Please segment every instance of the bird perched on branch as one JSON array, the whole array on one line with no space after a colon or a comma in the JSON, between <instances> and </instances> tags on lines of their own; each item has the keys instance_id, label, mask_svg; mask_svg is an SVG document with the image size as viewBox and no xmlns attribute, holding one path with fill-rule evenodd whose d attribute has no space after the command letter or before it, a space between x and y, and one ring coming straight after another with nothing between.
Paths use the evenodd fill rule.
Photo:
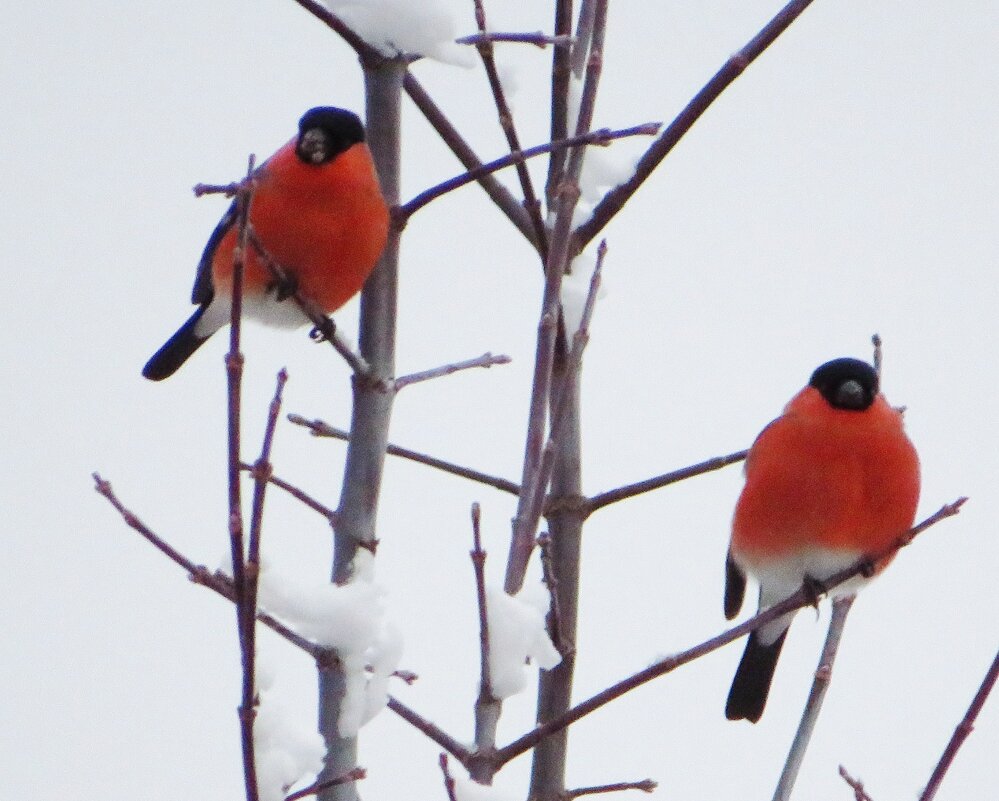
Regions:
<instances>
[{"instance_id":1,"label":"bird perched on branch","mask_svg":"<svg viewBox=\"0 0 999 801\"><path fill-rule=\"evenodd\" d=\"M299 122L299 133L255 170L247 222L261 248L247 247L244 257L243 312L274 326L297 327L309 321L289 295L296 290L328 314L341 307L360 290L384 249L390 218L366 142L364 127L356 114L336 107L318 107L306 112ZM212 334L230 321L234 254L238 233L238 208L235 200L209 238L197 270L191 301L199 308L145 365L142 375L157 382L173 374ZM280 267L288 279L282 283L276 279L260 248Z\"/></svg>"},{"instance_id":2,"label":"bird perched on branch","mask_svg":"<svg viewBox=\"0 0 999 801\"><path fill-rule=\"evenodd\" d=\"M789 597L811 580L822 580L891 545L912 526L920 492L919 457L903 429L902 413L889 405L879 390L879 376L868 363L843 357L816 368L807 386L793 397L780 416L761 432L749 452L745 467L746 482L736 506L726 567L725 614L731 620L741 609L748 573L759 582L759 607L761 611ZM780 652L793 616L793 612L759 628L750 635L725 705L727 719L758 721L762 715ZM854 593L863 579L859 578L837 588L836 594ZM885 568L890 558L873 565L876 573Z\"/></svg>"}]
</instances>

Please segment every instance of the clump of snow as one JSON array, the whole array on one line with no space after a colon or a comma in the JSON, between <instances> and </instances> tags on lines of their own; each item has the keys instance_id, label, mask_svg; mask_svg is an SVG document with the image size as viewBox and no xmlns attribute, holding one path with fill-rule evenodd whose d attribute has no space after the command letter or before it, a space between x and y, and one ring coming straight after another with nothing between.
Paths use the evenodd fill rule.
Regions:
<instances>
[{"instance_id":1,"label":"clump of snow","mask_svg":"<svg viewBox=\"0 0 999 801\"><path fill-rule=\"evenodd\" d=\"M472 22L471 4L457 0L422 0L418 3L411 0L324 0L326 6L367 42L388 57L402 53L417 54L446 63L466 67L475 66L475 52L473 48L455 43L458 18L467 24Z\"/></svg>"},{"instance_id":2,"label":"clump of snow","mask_svg":"<svg viewBox=\"0 0 999 801\"><path fill-rule=\"evenodd\" d=\"M325 745L321 736L312 726L296 726L291 722L296 719L275 701L270 692L260 691L260 699L254 725L254 747L258 788L261 801L283 801L286 795L286 789L308 775L314 776L322 769L325 752Z\"/></svg>"},{"instance_id":3,"label":"clump of snow","mask_svg":"<svg viewBox=\"0 0 999 801\"><path fill-rule=\"evenodd\" d=\"M542 669L551 669L561 661L561 657L551 641L545 627L545 616L548 606L548 592L539 583L541 594L530 589L512 597L498 588L487 588L487 619L489 631L489 665L492 694L496 699L504 699L521 691L527 686L528 676L527 661L534 660Z\"/></svg>"},{"instance_id":4,"label":"clump of snow","mask_svg":"<svg viewBox=\"0 0 999 801\"><path fill-rule=\"evenodd\" d=\"M560 295L567 335L571 339L579 329L597 259L597 245L591 245L576 257L571 263L571 272L563 276ZM605 297L604 279L602 279L597 291L597 300Z\"/></svg>"},{"instance_id":5,"label":"clump of snow","mask_svg":"<svg viewBox=\"0 0 999 801\"><path fill-rule=\"evenodd\" d=\"M387 680L397 668L402 651L402 641L398 631L385 619L385 591L375 583L359 577L347 585L336 585L323 581L303 582L296 577L280 574L266 562L261 565L258 594L260 606L291 625L298 633L325 647L335 649L345 672L345 692L337 728L342 736L352 736L385 705ZM374 668L371 677L366 670L368 664Z\"/></svg>"}]
</instances>

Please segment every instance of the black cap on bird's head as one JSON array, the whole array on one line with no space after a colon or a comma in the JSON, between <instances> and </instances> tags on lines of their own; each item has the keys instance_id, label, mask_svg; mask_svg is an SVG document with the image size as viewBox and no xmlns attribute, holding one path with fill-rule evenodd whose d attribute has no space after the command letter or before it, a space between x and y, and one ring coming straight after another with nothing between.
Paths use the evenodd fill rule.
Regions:
<instances>
[{"instance_id":1,"label":"black cap on bird's head","mask_svg":"<svg viewBox=\"0 0 999 801\"><path fill-rule=\"evenodd\" d=\"M364 141L365 137L363 125L357 115L349 111L334 107L317 107L305 112L299 123L299 135L296 146L296 153L299 159L307 164L318 165L325 164L354 145Z\"/></svg>"},{"instance_id":2,"label":"black cap on bird's head","mask_svg":"<svg viewBox=\"0 0 999 801\"><path fill-rule=\"evenodd\" d=\"M810 379L809 385L817 389L830 405L837 409L853 411L864 411L872 405L879 391L879 381L878 374L870 364L853 358L839 358L826 363L815 370Z\"/></svg>"}]
</instances>

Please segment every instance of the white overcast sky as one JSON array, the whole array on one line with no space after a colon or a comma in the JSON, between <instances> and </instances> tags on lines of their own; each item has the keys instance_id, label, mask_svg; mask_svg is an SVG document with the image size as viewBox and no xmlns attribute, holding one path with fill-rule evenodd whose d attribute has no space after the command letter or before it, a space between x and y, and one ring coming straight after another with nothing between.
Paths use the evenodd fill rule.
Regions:
<instances>
[{"instance_id":1,"label":"white overcast sky","mask_svg":"<svg viewBox=\"0 0 999 801\"><path fill-rule=\"evenodd\" d=\"M916 797L996 650L999 613L997 301L999 6L986 0L925 3L816 0L814 6L724 94L606 232L610 248L584 376L584 488L592 493L745 447L823 360L844 355L869 357L873 331L886 340L885 393L901 405L924 465L922 516L964 493L972 498L963 514L924 535L857 602L800 786L799 798L848 799L837 765L863 778L876 801ZM217 337L171 380L154 385L138 375L144 361L186 316L194 266L225 202L191 196L193 183L237 178L251 151L263 158L290 137L303 110L324 103L360 109L364 90L349 48L290 1L56 2L9 7L0 28L0 241L7 273L2 370L4 611L0 618L0 793L4 798L235 799L242 795L237 726L238 664L233 611L138 539L93 491L89 472L99 469L148 524L192 558L215 568L225 552L223 337ZM399 374L491 351L511 354L514 364L406 389L397 400L393 441L517 480L540 294L539 264L473 185L419 212L402 240ZM740 471L734 467L599 512L586 527L577 698L722 629L723 560ZM590 716L572 730L569 786L655 777L660 799L768 799L814 669L828 615L802 612L792 628L766 714L758 726L724 721L723 701L742 646L731 646ZM422 679L392 692L461 739L470 739L478 660L467 507L480 500L491 578L501 578L513 504L497 491L391 460L384 483L377 573L407 645L402 664ZM774 0L611 3L605 67L595 124L621 126L670 118L781 5ZM350 418L347 367L304 335L250 328L245 340L247 456L255 453L276 369L289 368L286 409L344 426ZM362 732L363 797L444 799L433 744L386 711ZM485 160L505 152L482 71L421 62L413 70ZM321 520L274 493L269 500L264 550L273 561L311 579L328 571L329 535ZM276 471L335 506L345 449L285 424L276 437ZM999 698L991 699L937 799L993 799L999 782ZM547 52L511 45L499 53L523 142L534 145L547 137ZM405 100L404 197L461 171L459 165ZM260 646L288 710L307 728L314 717L314 677L307 659L266 634ZM550 4L493 0L486 8L496 29L550 30ZM501 742L530 727L533 689L506 704ZM515 797L524 797L528 760L520 759L497 779ZM472 32L471 2L456 2L460 32ZM634 158L644 142L616 145L609 158ZM356 302L337 316L346 331L356 324Z\"/></svg>"}]
</instances>

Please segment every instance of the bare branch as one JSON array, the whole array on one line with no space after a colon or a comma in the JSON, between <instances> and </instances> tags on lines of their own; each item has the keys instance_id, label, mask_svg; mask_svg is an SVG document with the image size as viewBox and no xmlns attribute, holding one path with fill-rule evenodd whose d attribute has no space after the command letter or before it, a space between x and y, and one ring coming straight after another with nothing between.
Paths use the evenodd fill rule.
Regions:
<instances>
[{"instance_id":1,"label":"bare branch","mask_svg":"<svg viewBox=\"0 0 999 801\"><path fill-rule=\"evenodd\" d=\"M412 215L435 199L475 181L486 175L493 173L525 160L566 147L585 144L606 147L614 140L635 136L654 136L662 125L658 122L649 122L628 128L613 130L604 128L559 140L539 145L501 157L425 190L403 205L394 210L394 217L404 224Z\"/></svg>"},{"instance_id":2,"label":"bare branch","mask_svg":"<svg viewBox=\"0 0 999 801\"><path fill-rule=\"evenodd\" d=\"M610 504L684 480L704 473L713 471L744 460L748 453L747 449L722 456L714 457L705 461L651 478L601 493L591 497L588 501L588 513L592 513Z\"/></svg>"},{"instance_id":3,"label":"bare branch","mask_svg":"<svg viewBox=\"0 0 999 801\"><path fill-rule=\"evenodd\" d=\"M397 392L404 387L417 383L449 375L464 370L474 368L489 368L495 365L501 365L511 363L511 358L505 354L494 355L489 351L480 356L424 371L411 374L394 379L394 388Z\"/></svg>"},{"instance_id":4,"label":"bare branch","mask_svg":"<svg viewBox=\"0 0 999 801\"><path fill-rule=\"evenodd\" d=\"M422 86L412 74L407 72L403 81L403 88L444 142L467 170L472 171L482 167L482 162L439 107L434 102ZM509 220L534 247L538 248L538 242L528 213L504 185L490 174L483 174L475 178L494 203L506 216ZM560 47L556 52L562 52Z\"/></svg>"},{"instance_id":5,"label":"bare branch","mask_svg":"<svg viewBox=\"0 0 999 801\"><path fill-rule=\"evenodd\" d=\"M534 45L540 49L544 49L550 45L563 48L571 47L576 39L570 35L548 35L540 31L523 33L481 32L461 37L454 41L459 44L477 46L486 41L493 43L522 43Z\"/></svg>"},{"instance_id":6,"label":"bare branch","mask_svg":"<svg viewBox=\"0 0 999 801\"><path fill-rule=\"evenodd\" d=\"M439 763L443 776L444 784L448 797L449 801L457 801L454 778L450 773L448 763L448 759L446 753L441 753L439 757Z\"/></svg>"},{"instance_id":7,"label":"bare branch","mask_svg":"<svg viewBox=\"0 0 999 801\"><path fill-rule=\"evenodd\" d=\"M233 579L216 572L212 574L205 566L196 564L174 548L151 530L117 498L110 483L94 472L95 490L104 497L121 516L125 523L175 563L186 570L191 581L212 590L232 603L236 603L237 596ZM319 662L331 662L337 659L333 653L300 636L282 623L266 613L258 611L256 616L259 621L302 650L308 653Z\"/></svg>"},{"instance_id":8,"label":"bare branch","mask_svg":"<svg viewBox=\"0 0 999 801\"><path fill-rule=\"evenodd\" d=\"M335 525L336 512L312 497L299 488L268 472L265 479L270 483L283 490L327 519L331 525ZM254 479L258 479L257 466L242 463L242 469L248 471Z\"/></svg>"},{"instance_id":9,"label":"bare branch","mask_svg":"<svg viewBox=\"0 0 999 801\"><path fill-rule=\"evenodd\" d=\"M572 0L556 0L554 28L556 36L573 38L573 48L554 48L551 75L551 124L549 137L551 141L562 141L569 135L567 118L568 114L568 99L571 71L571 55L573 50L578 47L578 40L572 36ZM554 208L557 185L563 173L565 161L565 149L556 149L549 160L545 191L549 208Z\"/></svg>"},{"instance_id":10,"label":"bare branch","mask_svg":"<svg viewBox=\"0 0 999 801\"><path fill-rule=\"evenodd\" d=\"M603 265L607 250L605 239L599 246L595 267L593 271L578 330L574 333L571 350L567 357L561 381L561 389L552 403L550 429L547 443L542 453L540 466L534 488L534 495L529 507L526 525L533 531L537 526L543 511L546 491L550 481L555 461L555 443L559 441L567 407L567 402L579 373L583 353L589 340L589 329L601 280Z\"/></svg>"},{"instance_id":11,"label":"bare branch","mask_svg":"<svg viewBox=\"0 0 999 801\"><path fill-rule=\"evenodd\" d=\"M464 765L471 758L471 753L467 747L441 729L435 724L420 715L394 697L390 695L387 702L387 707L396 714L443 748L457 759Z\"/></svg>"},{"instance_id":12,"label":"bare branch","mask_svg":"<svg viewBox=\"0 0 999 801\"><path fill-rule=\"evenodd\" d=\"M354 50L363 65L371 67L376 66L387 59L379 51L351 29L337 16L331 12L322 4L313 0L293 0L299 5L334 31Z\"/></svg>"},{"instance_id":13,"label":"bare branch","mask_svg":"<svg viewBox=\"0 0 999 801\"><path fill-rule=\"evenodd\" d=\"M288 296L296 303L303 314L313 324L314 328L310 335L315 341L328 341L347 363L358 377L377 386L377 381L373 376L372 368L361 354L357 353L338 331L333 320L310 298L298 289L287 270L275 260L251 230L249 235L250 243L280 286L293 288ZM382 387L382 391L387 391L387 387Z\"/></svg>"},{"instance_id":14,"label":"bare branch","mask_svg":"<svg viewBox=\"0 0 999 801\"><path fill-rule=\"evenodd\" d=\"M514 520L504 589L513 594L520 589L534 543L534 530L530 507L539 492L540 471L546 420L550 397L555 344L560 312L560 293L562 281L569 258L569 239L573 213L580 195L579 180L586 146L577 146L570 149L566 171L559 184L557 209L551 237L542 308L538 329L535 366L525 447L524 465L521 484L523 488ZM596 0L594 24L586 73L575 133L579 135L590 129L602 62L603 41L606 25L607 0ZM583 42L577 39L576 48L583 46Z\"/></svg>"},{"instance_id":15,"label":"bare branch","mask_svg":"<svg viewBox=\"0 0 999 801\"><path fill-rule=\"evenodd\" d=\"M490 486L513 495L518 495L520 491L519 485L509 480L487 474L474 469L465 467L403 447L388 443L386 447L386 453L435 468L444 472ZM308 428L314 436L333 438L349 442L350 438L349 432L331 426L320 420L309 420L299 415L291 414L287 417L291 423Z\"/></svg>"},{"instance_id":16,"label":"bare branch","mask_svg":"<svg viewBox=\"0 0 999 801\"><path fill-rule=\"evenodd\" d=\"M832 605L833 609L828 631L808 699L773 797L773 801L789 801L823 703L824 697L830 683L837 651L845 628L847 617L855 599L855 594L834 598Z\"/></svg>"},{"instance_id":17,"label":"bare branch","mask_svg":"<svg viewBox=\"0 0 999 801\"><path fill-rule=\"evenodd\" d=\"M880 379L882 374L883 356L883 343L880 334L876 333L872 335L871 341L873 346L873 366Z\"/></svg>"},{"instance_id":18,"label":"bare branch","mask_svg":"<svg viewBox=\"0 0 999 801\"><path fill-rule=\"evenodd\" d=\"M495 62L491 37L483 36L476 45L486 73L493 96L500 124L505 136L511 153L519 153L522 149L511 111L506 101L505 95ZM541 206L534 189L530 174L522 158L514 162L524 199L523 204L529 216L538 245L537 249L544 263L547 258L548 250L547 233L541 213ZM486 34L486 20L484 6L482 0L473 0L476 20L480 34Z\"/></svg>"},{"instance_id":19,"label":"bare branch","mask_svg":"<svg viewBox=\"0 0 999 801\"><path fill-rule=\"evenodd\" d=\"M564 795L566 799L574 799L581 796L624 791L629 790L639 790L648 793L652 793L658 787L658 783L651 779L647 779L633 782L622 782L598 786L586 787L571 790L567 790Z\"/></svg>"},{"instance_id":20,"label":"bare branch","mask_svg":"<svg viewBox=\"0 0 999 801\"><path fill-rule=\"evenodd\" d=\"M855 801L873 801L873 799L867 794L861 781L852 777L841 764L838 770L839 774L854 792Z\"/></svg>"},{"instance_id":21,"label":"bare branch","mask_svg":"<svg viewBox=\"0 0 999 801\"><path fill-rule=\"evenodd\" d=\"M344 784L364 779L367 775L366 769L360 767L356 767L342 775L325 781L313 783L312 785L295 792L287 796L283 801L298 801L309 796L318 794L324 790Z\"/></svg>"},{"instance_id":22,"label":"bare branch","mask_svg":"<svg viewBox=\"0 0 999 801\"><path fill-rule=\"evenodd\" d=\"M486 553L482 548L480 523L481 511L478 503L472 503L471 514L473 534L473 548L470 554L472 560L475 577L479 623L480 659L480 686L475 708L475 743L477 752L488 752L495 748L496 727L499 719L499 701L493 696L490 669L490 649L485 577L485 567Z\"/></svg>"},{"instance_id":23,"label":"bare branch","mask_svg":"<svg viewBox=\"0 0 999 801\"><path fill-rule=\"evenodd\" d=\"M605 689L568 710L564 715L546 722L496 752L495 757L501 766L535 746L546 737L567 727L581 718L626 693L685 664L712 652L786 614L814 603L815 592L825 593L858 574L869 571L872 563L880 562L907 545L919 534L942 520L957 514L967 499L960 498L954 502L945 506L898 538L891 546L860 560L854 565L836 573L823 582L811 582L811 586L803 587L783 601L770 607L751 618L692 648L661 660Z\"/></svg>"},{"instance_id":24,"label":"bare branch","mask_svg":"<svg viewBox=\"0 0 999 801\"><path fill-rule=\"evenodd\" d=\"M581 251L586 244L596 237L632 196L693 125L730 84L771 44L791 25L813 0L791 0L764 28L738 52L733 55L687 105L639 160L634 175L627 181L609 191L594 209L591 218L578 227L574 236L576 253Z\"/></svg>"},{"instance_id":25,"label":"bare branch","mask_svg":"<svg viewBox=\"0 0 999 801\"><path fill-rule=\"evenodd\" d=\"M964 717L955 730L930 778L929 782L920 797L919 801L932 801L957 753L967 738L974 729L974 724L988 697L994 688L999 678L999 651L995 657L971 703Z\"/></svg>"}]
</instances>

